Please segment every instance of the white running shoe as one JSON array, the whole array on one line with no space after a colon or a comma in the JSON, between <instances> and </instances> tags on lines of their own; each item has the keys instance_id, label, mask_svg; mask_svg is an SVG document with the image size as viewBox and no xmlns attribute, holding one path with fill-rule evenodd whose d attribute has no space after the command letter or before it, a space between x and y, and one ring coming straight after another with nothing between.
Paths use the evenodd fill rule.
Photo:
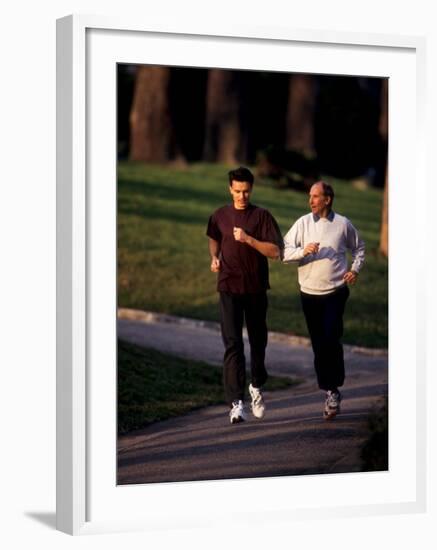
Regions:
<instances>
[{"instance_id":1,"label":"white running shoe","mask_svg":"<svg viewBox=\"0 0 437 550\"><path fill-rule=\"evenodd\" d=\"M232 403L232 407L230 413L229 412L230 420L231 424L239 423L245 421L246 419L246 415L244 409L244 405L243 403L240 399L239 401L235 401Z\"/></svg>"},{"instance_id":2,"label":"white running shoe","mask_svg":"<svg viewBox=\"0 0 437 550\"><path fill-rule=\"evenodd\" d=\"M262 393L260 389L256 388L251 384L249 386L249 392L252 399L251 408L252 408L252 412L255 417L260 419L264 417L265 413L265 406Z\"/></svg>"},{"instance_id":3,"label":"white running shoe","mask_svg":"<svg viewBox=\"0 0 437 550\"><path fill-rule=\"evenodd\" d=\"M339 391L327 391L324 412L324 417L326 420L330 420L334 418L339 412L340 414L340 409L341 395Z\"/></svg>"}]
</instances>

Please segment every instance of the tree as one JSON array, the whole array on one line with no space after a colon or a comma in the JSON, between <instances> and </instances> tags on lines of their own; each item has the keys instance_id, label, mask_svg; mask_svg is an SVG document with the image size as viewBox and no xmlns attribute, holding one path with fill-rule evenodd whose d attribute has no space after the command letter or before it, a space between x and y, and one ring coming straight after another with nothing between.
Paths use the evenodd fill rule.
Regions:
<instances>
[{"instance_id":1,"label":"tree","mask_svg":"<svg viewBox=\"0 0 437 550\"><path fill-rule=\"evenodd\" d=\"M380 251L384 256L388 257L388 184L387 171L386 173L386 177L384 189L384 193L382 215L381 223L380 240Z\"/></svg>"},{"instance_id":2,"label":"tree","mask_svg":"<svg viewBox=\"0 0 437 550\"><path fill-rule=\"evenodd\" d=\"M311 75L299 74L290 75L289 82L289 86L287 116L287 126L286 145L287 149L295 150L310 156L314 156L315 152L314 133L314 118L317 90L317 82L315 77Z\"/></svg>"},{"instance_id":3,"label":"tree","mask_svg":"<svg viewBox=\"0 0 437 550\"><path fill-rule=\"evenodd\" d=\"M178 156L170 112L169 93L171 69L167 67L151 66L140 66L137 70L132 107L130 114L130 144L130 160L149 162L166 162Z\"/></svg>"},{"instance_id":4,"label":"tree","mask_svg":"<svg viewBox=\"0 0 437 550\"><path fill-rule=\"evenodd\" d=\"M211 162L220 162L230 165L234 165L246 159L246 145L244 137L244 119L242 98L244 83L241 71L211 69L208 74L206 109L206 122L204 159Z\"/></svg>"},{"instance_id":5,"label":"tree","mask_svg":"<svg viewBox=\"0 0 437 550\"><path fill-rule=\"evenodd\" d=\"M385 177L384 194L380 235L380 252L387 257L388 255L388 230L389 232L388 223L388 168L386 165ZM384 79L381 88L381 105L380 118L379 131L382 138L387 145L388 141L388 79Z\"/></svg>"}]
</instances>

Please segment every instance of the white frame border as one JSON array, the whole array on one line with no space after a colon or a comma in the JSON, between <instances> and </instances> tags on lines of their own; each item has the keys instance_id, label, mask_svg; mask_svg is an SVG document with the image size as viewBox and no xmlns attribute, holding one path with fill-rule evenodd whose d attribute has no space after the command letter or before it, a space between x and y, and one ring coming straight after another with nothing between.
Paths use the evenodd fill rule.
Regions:
<instances>
[{"instance_id":1,"label":"white frame border","mask_svg":"<svg viewBox=\"0 0 437 550\"><path fill-rule=\"evenodd\" d=\"M229 38L249 38L330 44L407 48L415 50L417 66L417 181L425 179L424 113L425 67L425 38L421 37L288 29L283 27L254 27L238 26L226 31L214 26L185 26L183 30L170 22L164 25L95 16L73 15L57 20L57 300L57 529L70 534L86 534L102 527L86 521L87 469L87 428L86 424L87 392L87 352L86 329L87 310L86 157L86 31L90 29L149 32L164 34L219 36ZM417 289L417 365L417 442L417 498L415 503L388 505L374 508L375 513L421 512L426 510L426 387L425 380L426 348L425 337L426 323L423 306L426 302L426 289L422 286ZM141 522L134 521L117 525L116 530L141 529ZM299 515L299 519L320 517L320 511L314 510ZM369 514L368 507L358 514L347 507L340 510L343 515Z\"/></svg>"}]
</instances>

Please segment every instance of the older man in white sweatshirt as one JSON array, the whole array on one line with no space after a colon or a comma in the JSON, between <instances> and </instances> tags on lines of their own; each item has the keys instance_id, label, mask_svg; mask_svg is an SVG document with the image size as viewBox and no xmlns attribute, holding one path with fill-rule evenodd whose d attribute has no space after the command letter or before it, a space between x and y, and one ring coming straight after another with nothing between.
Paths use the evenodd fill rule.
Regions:
<instances>
[{"instance_id":1,"label":"older man in white sweatshirt","mask_svg":"<svg viewBox=\"0 0 437 550\"><path fill-rule=\"evenodd\" d=\"M321 180L312 186L309 195L310 213L298 219L284 237L284 254L283 259L284 263L299 262L298 277L301 293L301 302L311 340L314 356L314 364L319 387L326 392L324 411L324 419L331 420L340 410L341 395L339 389L344 383L345 375L342 340L343 331L343 316L346 302L349 296L348 284L354 285L364 261L364 243L360 238L357 231L349 220L333 211L334 192L332 187ZM351 250L352 264L348 269L347 250Z\"/></svg>"}]
</instances>

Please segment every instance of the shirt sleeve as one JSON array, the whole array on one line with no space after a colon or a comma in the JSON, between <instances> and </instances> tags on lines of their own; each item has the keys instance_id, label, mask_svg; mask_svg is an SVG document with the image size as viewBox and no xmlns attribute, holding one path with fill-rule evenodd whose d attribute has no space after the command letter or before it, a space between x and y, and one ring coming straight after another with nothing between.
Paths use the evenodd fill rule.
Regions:
<instances>
[{"instance_id":1,"label":"shirt sleeve","mask_svg":"<svg viewBox=\"0 0 437 550\"><path fill-rule=\"evenodd\" d=\"M221 232L219 228L215 214L214 214L210 216L207 227L206 234L209 237L218 242L221 242L222 236Z\"/></svg>"},{"instance_id":2,"label":"shirt sleeve","mask_svg":"<svg viewBox=\"0 0 437 550\"><path fill-rule=\"evenodd\" d=\"M284 238L284 245L283 262L288 263L301 260L304 256L304 249L302 245L302 236L301 225L298 219L293 225L290 229L286 234Z\"/></svg>"},{"instance_id":3,"label":"shirt sleeve","mask_svg":"<svg viewBox=\"0 0 437 550\"><path fill-rule=\"evenodd\" d=\"M360 238L358 232L348 219L347 226L347 247L351 252L352 256L352 260L351 271L358 273L361 269L363 265L365 256L365 245L364 241Z\"/></svg>"},{"instance_id":4,"label":"shirt sleeve","mask_svg":"<svg viewBox=\"0 0 437 550\"><path fill-rule=\"evenodd\" d=\"M260 240L263 242L267 242L272 243L278 246L282 253L283 247L283 241L280 229L274 217L267 211L265 211L261 228Z\"/></svg>"}]
</instances>

